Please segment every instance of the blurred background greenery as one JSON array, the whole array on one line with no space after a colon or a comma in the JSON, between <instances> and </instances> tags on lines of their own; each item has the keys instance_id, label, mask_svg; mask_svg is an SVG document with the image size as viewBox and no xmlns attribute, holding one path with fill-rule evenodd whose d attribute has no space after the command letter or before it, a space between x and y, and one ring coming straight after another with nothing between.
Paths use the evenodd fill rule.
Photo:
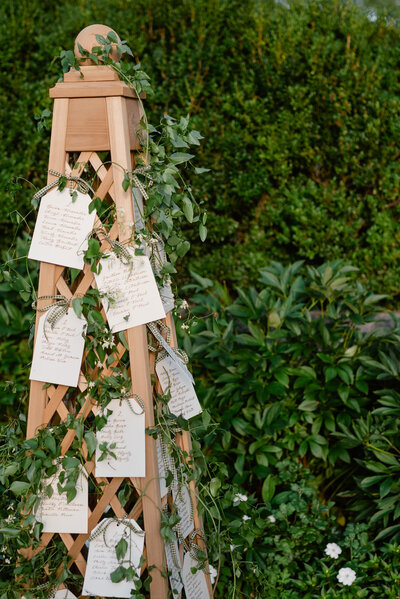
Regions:
<instances>
[{"instance_id":1,"label":"blurred background greenery","mask_svg":"<svg viewBox=\"0 0 400 599\"><path fill-rule=\"evenodd\" d=\"M188 267L232 284L254 282L259 268L272 258L286 262L302 258L315 265L338 257L351 260L375 289L397 295L400 284L399 236L400 133L399 68L399 31L396 20L398 2L369 2L361 7L339 0L281 2L252 0L186 0L158 2L154 0L91 2L87 0L51 2L1 2L0 15L2 48L0 136L4 147L0 157L0 245L7 249L14 233L15 209L24 215L29 211L33 188L45 184L50 134L37 131L35 117L51 105L47 92L60 75L59 51L72 48L76 34L87 25L98 21L114 28L131 46L151 78L156 92L146 101L151 120L156 123L163 111L175 116L189 113L204 137L197 165L212 169L193 183L199 197L207 202L209 235L206 247L193 237L189 262L185 260L185 277Z\"/></svg>"}]
</instances>

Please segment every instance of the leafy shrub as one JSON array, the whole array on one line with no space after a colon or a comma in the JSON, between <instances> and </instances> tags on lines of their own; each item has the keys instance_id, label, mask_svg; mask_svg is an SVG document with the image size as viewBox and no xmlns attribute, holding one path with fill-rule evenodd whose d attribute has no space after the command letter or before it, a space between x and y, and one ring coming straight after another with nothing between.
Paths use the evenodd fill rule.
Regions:
<instances>
[{"instance_id":1,"label":"leafy shrub","mask_svg":"<svg viewBox=\"0 0 400 599\"><path fill-rule=\"evenodd\" d=\"M399 26L380 17L374 23L350 1L294 0L287 9L285 3L226 0L217 3L211 0L167 1L137 0L134 10L123 0L111 0L100 5L84 0L78 3L65 0L48 5L36 0L26 3L2 3L0 9L0 36L2 40L2 116L0 131L6 152L1 153L1 244L9 246L9 211L27 212L32 190L26 186L18 190L9 180L20 175L39 188L45 183L48 157L48 139L36 131L36 117L51 106L47 91L59 74L59 65L53 58L61 49L71 48L78 30L94 22L103 22L115 28L122 37L134 43L134 49L155 84L156 94L147 100L153 123L163 111L178 117L191 112L195 126L206 137L201 152L202 166L213 170L193 186L208 205L209 246L207 250L186 231L193 244L192 267L199 273L237 284L254 283L266 257L288 262L303 258L316 264L342 256L353 261L375 287L397 294L400 280L398 240L399 193L399 73L398 68Z\"/></svg>"},{"instance_id":2,"label":"leafy shrub","mask_svg":"<svg viewBox=\"0 0 400 599\"><path fill-rule=\"evenodd\" d=\"M391 313L384 320L377 303L383 297L369 293L356 278L356 269L337 260L315 268L296 263L287 267L274 263L260 271L260 288L237 289L237 296L233 302L225 288L196 275L190 336L181 328L185 350L192 356L201 402L221 425L221 431L210 434L205 440L211 455L223 457L234 483L245 487L265 501L274 496L274 468L282 459L295 456L317 476L321 498L336 500L347 518L351 506L363 519L370 515L380 538L400 538L398 477L400 472L399 447L397 435L399 424L399 395L397 390L400 371L399 320Z\"/></svg>"}]
</instances>

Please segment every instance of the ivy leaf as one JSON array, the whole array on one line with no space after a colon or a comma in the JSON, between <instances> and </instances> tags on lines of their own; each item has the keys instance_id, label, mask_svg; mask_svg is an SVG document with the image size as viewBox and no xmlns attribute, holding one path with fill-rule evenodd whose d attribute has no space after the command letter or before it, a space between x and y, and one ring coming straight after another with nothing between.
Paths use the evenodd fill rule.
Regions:
<instances>
[{"instance_id":1,"label":"ivy leaf","mask_svg":"<svg viewBox=\"0 0 400 599\"><path fill-rule=\"evenodd\" d=\"M92 430L90 430L85 433L84 438L88 448L88 458L90 459L92 456L97 446L97 441L96 436Z\"/></svg>"},{"instance_id":2,"label":"ivy leaf","mask_svg":"<svg viewBox=\"0 0 400 599\"><path fill-rule=\"evenodd\" d=\"M184 196L183 199L183 211L185 216L189 223L193 223L193 206L191 201L188 196Z\"/></svg>"},{"instance_id":3,"label":"ivy leaf","mask_svg":"<svg viewBox=\"0 0 400 599\"><path fill-rule=\"evenodd\" d=\"M194 158L194 155L186 153L178 152L174 153L169 156L170 161L174 163L174 164L178 164L186 162Z\"/></svg>"},{"instance_id":4,"label":"ivy leaf","mask_svg":"<svg viewBox=\"0 0 400 599\"><path fill-rule=\"evenodd\" d=\"M55 439L52 437L46 437L45 441L44 442L45 446L48 448L51 453L51 454L55 456L57 453L57 447Z\"/></svg>"},{"instance_id":5,"label":"ivy leaf","mask_svg":"<svg viewBox=\"0 0 400 599\"><path fill-rule=\"evenodd\" d=\"M82 314L82 312L83 298L74 298L72 301L72 307L74 311L78 318L80 318Z\"/></svg>"},{"instance_id":6,"label":"ivy leaf","mask_svg":"<svg viewBox=\"0 0 400 599\"><path fill-rule=\"evenodd\" d=\"M199 235L202 242L203 242L206 240L207 234L207 229L205 225L201 223L199 226Z\"/></svg>"},{"instance_id":7,"label":"ivy leaf","mask_svg":"<svg viewBox=\"0 0 400 599\"><path fill-rule=\"evenodd\" d=\"M116 554L118 561L122 560L126 553L128 548L128 544L125 538L123 537L122 537L115 547Z\"/></svg>"},{"instance_id":8,"label":"ivy leaf","mask_svg":"<svg viewBox=\"0 0 400 599\"><path fill-rule=\"evenodd\" d=\"M125 578L125 568L122 566L120 566L110 574L111 581L115 583L117 583L121 581Z\"/></svg>"},{"instance_id":9,"label":"ivy leaf","mask_svg":"<svg viewBox=\"0 0 400 599\"><path fill-rule=\"evenodd\" d=\"M10 485L10 490L17 496L26 494L30 487L30 484L26 482L20 481L15 481Z\"/></svg>"},{"instance_id":10,"label":"ivy leaf","mask_svg":"<svg viewBox=\"0 0 400 599\"><path fill-rule=\"evenodd\" d=\"M264 502L266 503L271 501L274 496L275 492L275 484L271 475L268 475L266 479L264 481L262 488L262 497Z\"/></svg>"}]
</instances>

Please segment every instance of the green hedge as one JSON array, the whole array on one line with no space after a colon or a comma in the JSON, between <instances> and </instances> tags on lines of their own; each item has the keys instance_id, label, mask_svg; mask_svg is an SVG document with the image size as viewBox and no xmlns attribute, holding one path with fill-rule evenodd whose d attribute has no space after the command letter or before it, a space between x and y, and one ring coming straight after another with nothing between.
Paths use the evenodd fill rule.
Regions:
<instances>
[{"instance_id":1,"label":"green hedge","mask_svg":"<svg viewBox=\"0 0 400 599\"><path fill-rule=\"evenodd\" d=\"M316 264L339 257L351 259L376 288L396 294L400 280L399 243L399 167L400 119L398 59L400 52L399 28L383 18L372 23L362 11L350 2L295 0L288 9L273 2L250 0L139 0L133 4L125 0L109 0L103 3L63 0L56 3L36 1L0 4L0 33L2 53L0 134L4 145L0 160L0 227L2 247L7 247L11 239L9 213L16 208L24 214L29 210L32 191L26 183L19 189L9 180L17 174L39 187L45 182L48 154L48 137L36 131L35 115L51 105L46 92L56 79L61 68L53 58L62 49L71 49L76 33L93 22L107 23L127 39L153 79L156 94L147 101L153 123L165 111L176 116L189 112L205 137L200 153L201 166L213 169L193 183L199 197L207 201L209 213L207 249L195 238L190 263L198 272L234 283L256 280L258 268L272 258L286 262L304 258Z\"/></svg>"}]
</instances>

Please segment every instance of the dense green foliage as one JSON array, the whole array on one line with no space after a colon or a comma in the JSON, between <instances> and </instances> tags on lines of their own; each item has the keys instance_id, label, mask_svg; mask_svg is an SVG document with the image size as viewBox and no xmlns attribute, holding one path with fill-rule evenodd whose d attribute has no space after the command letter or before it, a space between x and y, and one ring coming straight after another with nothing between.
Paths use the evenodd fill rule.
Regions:
<instances>
[{"instance_id":1,"label":"dense green foliage","mask_svg":"<svg viewBox=\"0 0 400 599\"><path fill-rule=\"evenodd\" d=\"M400 323L390 312L382 322L371 324L379 309L376 304L382 297L370 293L356 280L354 268L333 261L318 268L303 268L300 262L285 268L276 262L260 271L260 287L245 291L239 288L237 298L232 301L225 287L197 276L197 287L204 291L193 296L195 321L188 335L183 329L185 350L191 355L200 381L199 393L204 405L221 425L221 429L206 440L211 455L224 455L233 481L256 494L259 500L267 501L274 497L276 481L273 468L283 459L295 457L319 476L320 496L337 501L345 517L354 509L360 519L370 518L379 539L390 537L400 540L399 474L400 470L398 436L400 405L398 386L400 374Z\"/></svg>"},{"instance_id":2,"label":"dense green foliage","mask_svg":"<svg viewBox=\"0 0 400 599\"><path fill-rule=\"evenodd\" d=\"M140 0L133 6L125 0L111 0L97 5L88 1L48 3L35 1L2 3L0 10L0 36L2 40L2 104L1 135L4 147L1 158L1 202L0 217L3 248L10 243L10 211L28 212L32 190L26 182L9 183L14 176L22 176L38 187L45 182L48 153L48 136L36 130L35 116L52 107L46 93L60 72L59 63L52 58L62 49L71 48L76 33L91 22L105 22L128 40L152 79L156 93L147 100L152 123L165 111L176 117L191 113L195 126L208 139L200 151L200 165L213 170L194 183L199 199L205 199L208 207L209 244L206 251L188 230L187 235L194 244L190 262L197 272L233 282L256 281L258 268L270 258L288 261L304 258L317 264L327 259L346 257L361 268L362 275L372 280L374 288L396 293L400 282L398 255L399 131L398 27L382 18L372 23L357 6L337 0L292 2L290 10L275 2L195 0L172 2Z\"/></svg>"}]
</instances>

